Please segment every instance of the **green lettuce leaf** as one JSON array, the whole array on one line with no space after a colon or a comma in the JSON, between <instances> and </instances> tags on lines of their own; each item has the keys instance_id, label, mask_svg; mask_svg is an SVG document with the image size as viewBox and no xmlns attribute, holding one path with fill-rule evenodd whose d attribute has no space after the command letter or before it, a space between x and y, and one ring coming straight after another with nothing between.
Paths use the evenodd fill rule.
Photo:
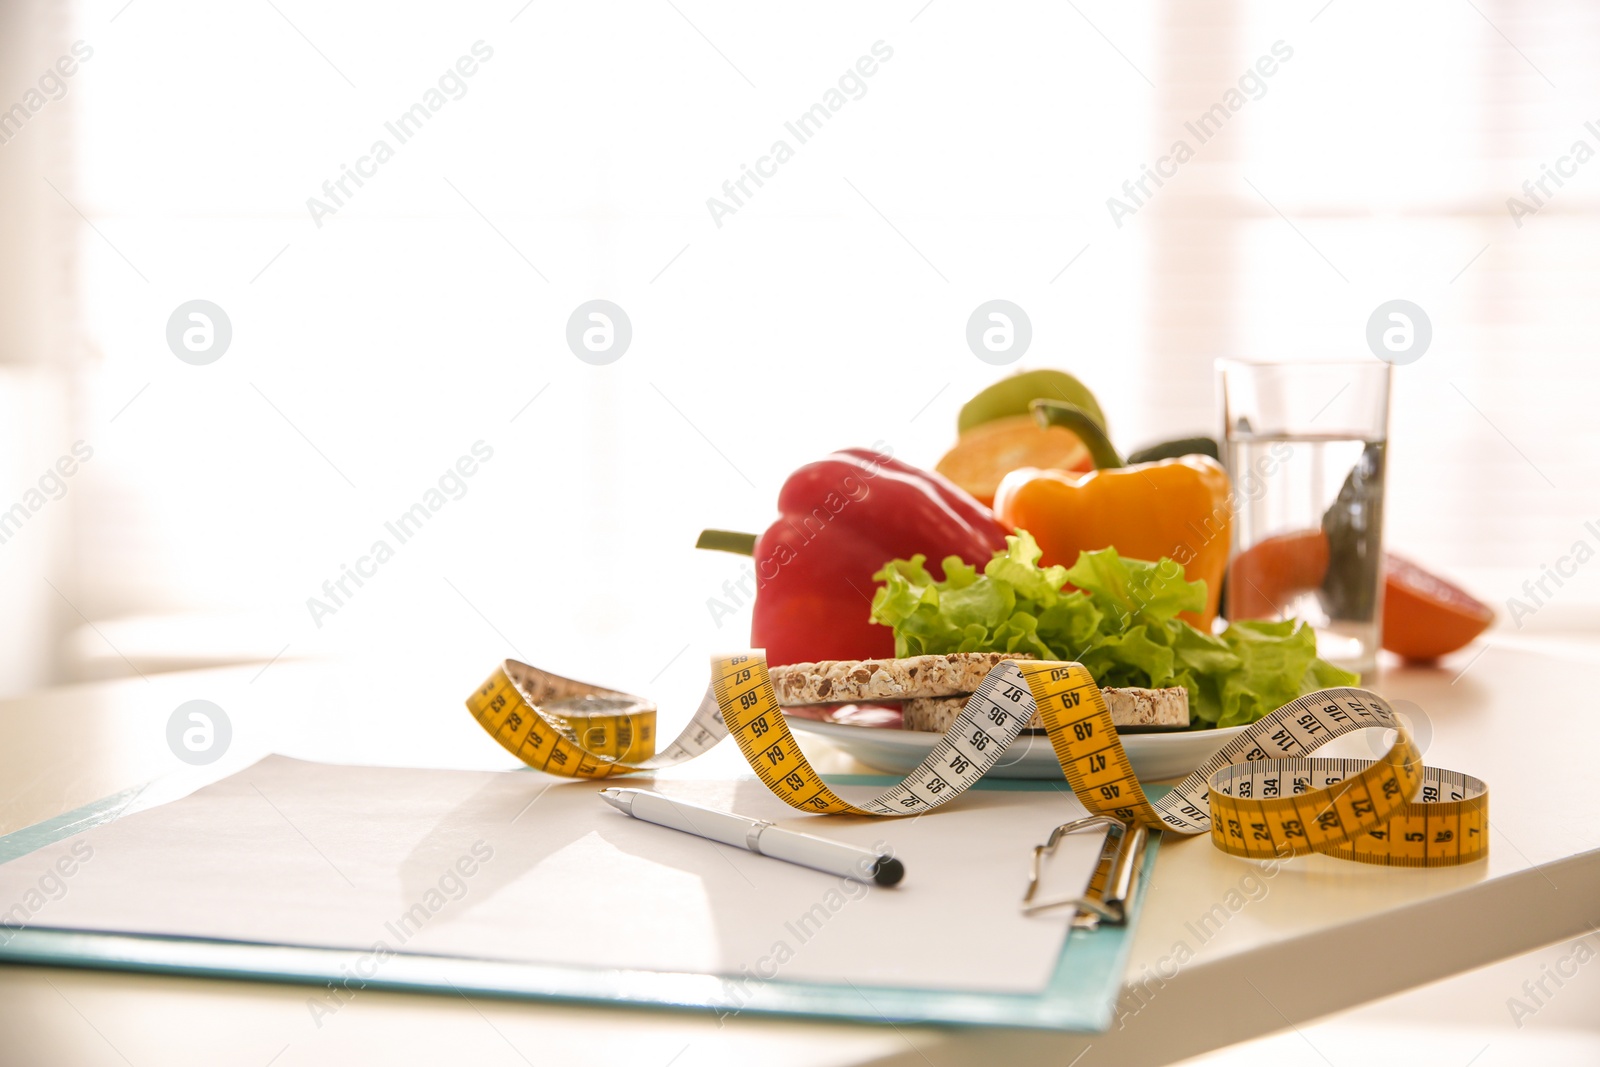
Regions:
<instances>
[{"instance_id":1,"label":"green lettuce leaf","mask_svg":"<svg viewBox=\"0 0 1600 1067\"><path fill-rule=\"evenodd\" d=\"M1163 622L1181 611L1201 611L1205 608L1206 591L1204 582L1188 582L1180 565L1167 558L1155 563L1138 560L1123 560L1113 547L1098 551L1081 553L1077 562L1066 574L1066 580L1108 605L1114 605L1130 624Z\"/></svg>"},{"instance_id":2,"label":"green lettuce leaf","mask_svg":"<svg viewBox=\"0 0 1600 1067\"><path fill-rule=\"evenodd\" d=\"M1081 553L1073 567L1040 567L1041 550L1028 532L1019 530L980 572L955 556L943 560L944 581L933 580L922 555L888 562L873 578L880 584L872 601L872 621L894 628L896 656L982 651L1027 653L1039 658L1082 662L1103 686L1158 688L1182 685L1188 690L1193 728L1225 727L1251 723L1309 690L1358 683L1358 677L1316 658L1315 631L1298 621L1240 621L1217 635L1204 633L1176 617L1180 612L1202 610L1206 599L1205 582L1188 582L1177 562L1123 559L1113 548Z\"/></svg>"},{"instance_id":3,"label":"green lettuce leaf","mask_svg":"<svg viewBox=\"0 0 1600 1067\"><path fill-rule=\"evenodd\" d=\"M985 576L996 583L1009 585L1019 595L1047 607L1060 600L1060 591L1068 576L1067 568L1059 566L1040 568L1037 563L1043 554L1032 535L1023 530L1016 536L1008 536L1006 549L995 554L985 567Z\"/></svg>"}]
</instances>

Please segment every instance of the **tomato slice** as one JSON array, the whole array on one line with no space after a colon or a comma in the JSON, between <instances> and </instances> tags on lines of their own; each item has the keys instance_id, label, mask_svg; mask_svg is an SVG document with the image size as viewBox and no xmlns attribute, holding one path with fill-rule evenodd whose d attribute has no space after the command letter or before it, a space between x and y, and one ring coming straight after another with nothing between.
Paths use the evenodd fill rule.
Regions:
<instances>
[{"instance_id":1,"label":"tomato slice","mask_svg":"<svg viewBox=\"0 0 1600 1067\"><path fill-rule=\"evenodd\" d=\"M1323 582L1329 562L1329 544L1322 529L1309 529L1266 537L1236 557L1229 570L1227 615L1229 619L1269 619L1278 617L1285 606L1302 594L1316 590Z\"/></svg>"},{"instance_id":2,"label":"tomato slice","mask_svg":"<svg viewBox=\"0 0 1600 1067\"><path fill-rule=\"evenodd\" d=\"M1383 612L1383 647L1408 659L1423 661L1434 659L1464 647L1487 628L1494 619L1493 609L1455 585L1402 557L1385 553L1385 596Z\"/></svg>"},{"instance_id":3,"label":"tomato slice","mask_svg":"<svg viewBox=\"0 0 1600 1067\"><path fill-rule=\"evenodd\" d=\"M1494 610L1457 586L1403 557L1385 552L1382 647L1409 660L1430 661L1466 646L1493 622ZM1329 562L1328 541L1321 530L1311 529L1267 537L1238 556L1230 566L1228 586L1228 619L1278 618L1284 605L1322 585Z\"/></svg>"}]
</instances>

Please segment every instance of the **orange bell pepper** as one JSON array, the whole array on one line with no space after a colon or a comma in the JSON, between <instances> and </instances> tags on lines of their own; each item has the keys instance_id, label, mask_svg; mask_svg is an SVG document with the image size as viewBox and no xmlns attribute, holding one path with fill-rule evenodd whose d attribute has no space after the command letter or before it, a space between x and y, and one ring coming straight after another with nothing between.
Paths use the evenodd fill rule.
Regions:
<instances>
[{"instance_id":1,"label":"orange bell pepper","mask_svg":"<svg viewBox=\"0 0 1600 1067\"><path fill-rule=\"evenodd\" d=\"M1224 468L1209 456L1193 455L1126 467L1098 427L1070 405L1036 400L1034 409L1041 422L1064 425L1085 439L1099 469L1087 473L1029 468L1014 470L1002 480L995 495L995 512L1004 524L1030 532L1042 550L1042 565L1074 565L1080 552L1114 547L1123 557L1154 561L1167 556L1183 566L1187 580L1206 582L1206 609L1201 613L1185 612L1179 616L1208 634L1217 613L1222 582L1230 555L1232 514L1230 484Z\"/></svg>"}]
</instances>

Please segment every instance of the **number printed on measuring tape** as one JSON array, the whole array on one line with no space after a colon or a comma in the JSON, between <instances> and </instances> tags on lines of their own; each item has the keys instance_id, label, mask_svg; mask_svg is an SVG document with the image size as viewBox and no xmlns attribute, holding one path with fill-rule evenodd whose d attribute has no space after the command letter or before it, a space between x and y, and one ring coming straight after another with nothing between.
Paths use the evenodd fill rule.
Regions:
<instances>
[{"instance_id":1,"label":"number printed on measuring tape","mask_svg":"<svg viewBox=\"0 0 1600 1067\"><path fill-rule=\"evenodd\" d=\"M534 768L569 777L594 778L667 768L694 759L730 735L765 786L794 808L811 813L904 816L929 812L959 797L995 765L1038 710L1066 780L1088 811L1187 836L1209 834L1216 847L1235 856L1264 859L1312 853L1393 866L1447 866L1475 861L1487 855L1487 785L1463 773L1426 767L1403 723L1381 696L1358 688L1336 688L1306 694L1250 725L1159 801L1149 801L1119 740L1101 691L1082 664L1027 660L1005 661L991 670L926 759L899 784L868 800L852 803L834 793L807 761L785 720L759 652L714 658L711 684L689 725L658 754L655 750L655 707L646 701L507 659L466 702L474 717L503 747ZM1338 736L1370 727L1396 730L1393 746L1379 760L1313 758L1310 753Z\"/></svg>"}]
</instances>

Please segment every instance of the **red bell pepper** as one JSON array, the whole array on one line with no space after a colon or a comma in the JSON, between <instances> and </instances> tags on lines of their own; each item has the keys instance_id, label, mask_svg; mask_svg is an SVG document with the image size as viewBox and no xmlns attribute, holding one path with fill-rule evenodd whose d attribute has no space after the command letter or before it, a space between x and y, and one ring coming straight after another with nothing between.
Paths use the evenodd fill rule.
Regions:
<instances>
[{"instance_id":1,"label":"red bell pepper","mask_svg":"<svg viewBox=\"0 0 1600 1067\"><path fill-rule=\"evenodd\" d=\"M754 542L756 590L751 633L752 646L764 649L769 665L825 660L891 657L894 653L893 631L869 620L875 573L891 560L922 552L942 578L941 560L953 554L980 568L1005 544L1005 531L989 509L941 475L910 466L882 452L849 448L798 469L785 481L778 498L779 519ZM708 531L701 546L730 548L734 536Z\"/></svg>"}]
</instances>

